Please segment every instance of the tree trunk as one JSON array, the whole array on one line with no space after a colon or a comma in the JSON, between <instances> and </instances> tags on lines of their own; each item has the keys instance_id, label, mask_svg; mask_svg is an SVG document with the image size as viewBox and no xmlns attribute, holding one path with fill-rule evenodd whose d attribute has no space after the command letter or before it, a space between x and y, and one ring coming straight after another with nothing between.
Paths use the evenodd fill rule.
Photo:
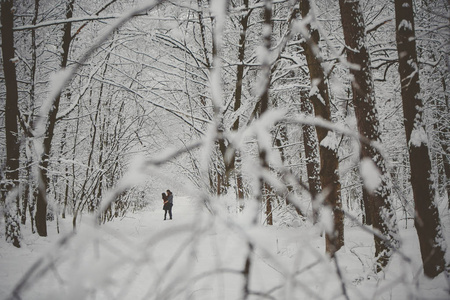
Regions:
<instances>
[{"instance_id":1,"label":"tree trunk","mask_svg":"<svg viewBox=\"0 0 450 300\"><path fill-rule=\"evenodd\" d=\"M30 193L30 186L29 179L31 176L31 170L32 160L27 153L28 149L28 138L25 143L25 145L21 145L22 151L22 157L24 157L24 164L21 168L23 169L23 176L25 179L20 183L21 189L22 206L21 217L21 224L24 225L26 224L27 216L27 210L29 209Z\"/></svg>"},{"instance_id":2,"label":"tree trunk","mask_svg":"<svg viewBox=\"0 0 450 300\"><path fill-rule=\"evenodd\" d=\"M7 184L6 188L7 192L4 214L5 220L5 233L6 241L11 242L15 247L20 247L20 228L18 212L19 196L18 188L19 184L19 164L20 148L18 136L18 93L15 62L13 26L13 0L1 0L1 23L3 67L6 91L5 114L6 155L6 168L5 172Z\"/></svg>"},{"instance_id":3,"label":"tree trunk","mask_svg":"<svg viewBox=\"0 0 450 300\"><path fill-rule=\"evenodd\" d=\"M317 201L317 195L321 192L322 188L320 178L320 168L319 147L316 133L314 127L309 125L303 125L302 127L304 150L305 148L305 157L308 181L309 192L311 196L313 217L313 224L317 223L319 214L318 213L320 204ZM301 96L301 111L307 115L313 115L313 108L311 103L308 97L303 93Z\"/></svg>"},{"instance_id":4,"label":"tree trunk","mask_svg":"<svg viewBox=\"0 0 450 300\"><path fill-rule=\"evenodd\" d=\"M326 233L326 250L332 257L344 244L344 215L342 210L341 187L339 173L339 165L336 147L329 143L324 143L330 132L326 129L320 127L316 127L316 131L320 149L320 176L323 189L329 189L325 202L332 210L334 215L334 232L330 233ZM301 44L304 49L310 75L311 85L310 100L314 108L315 116L323 118L324 120L331 121L331 113L330 100L327 81L322 65L322 61L318 44L320 39L319 32L308 25L308 28L310 36L304 38L307 40ZM311 8L309 0L300 0L300 10L303 18L312 15Z\"/></svg>"},{"instance_id":5,"label":"tree trunk","mask_svg":"<svg viewBox=\"0 0 450 300\"><path fill-rule=\"evenodd\" d=\"M265 200L266 212L266 224L272 226L273 224L273 208L272 203L274 198L274 194L273 190L271 186L265 182L264 185L263 189L264 189Z\"/></svg>"},{"instance_id":6,"label":"tree trunk","mask_svg":"<svg viewBox=\"0 0 450 300\"><path fill-rule=\"evenodd\" d=\"M244 63L245 55L246 37L248 26L248 21L250 14L250 10L244 15L242 15L239 22L241 27L240 30L240 35L238 53L238 61L236 77L235 95L234 112L238 111L240 109L242 101L242 92L244 73ZM238 205L243 209L244 190L242 173L240 159L240 151L236 149L232 164L233 164L236 179L236 187L237 191ZM232 129L235 131L239 131L239 124L240 120L238 115L233 125ZM248 0L244 0L244 5L247 10L249 5Z\"/></svg>"},{"instance_id":7,"label":"tree trunk","mask_svg":"<svg viewBox=\"0 0 450 300\"><path fill-rule=\"evenodd\" d=\"M432 169L428 146L428 142L423 117L423 103L419 95L420 90L418 65L417 58L412 0L395 0L396 28L396 35L399 63L399 72L401 80L401 89L406 137L410 157L411 181L415 205L415 225L418 235L425 276L433 278L445 270L445 242L437 206L435 202L435 192Z\"/></svg>"},{"instance_id":8,"label":"tree trunk","mask_svg":"<svg viewBox=\"0 0 450 300\"><path fill-rule=\"evenodd\" d=\"M370 195L367 191L367 190L363 188L362 193L362 201L364 213L363 224L368 225L373 225L372 219L373 213L372 205Z\"/></svg>"},{"instance_id":9,"label":"tree trunk","mask_svg":"<svg viewBox=\"0 0 450 300\"><path fill-rule=\"evenodd\" d=\"M264 20L262 37L264 50L266 53L261 63L262 65L261 70L263 83L261 84L262 92L259 104L260 110L260 115L262 115L268 110L270 97L269 98L269 93L271 77L271 68L270 55L272 28L272 0L265 0L264 15ZM259 195L261 199L259 199L261 203L265 202L266 206L266 217L270 219L268 222L272 222L272 206L271 204L272 198L269 193L270 188L267 188L267 184L264 179L260 176L260 188ZM266 149L261 148L259 144L259 157L262 169L269 170L269 167Z\"/></svg>"},{"instance_id":10,"label":"tree trunk","mask_svg":"<svg viewBox=\"0 0 450 300\"><path fill-rule=\"evenodd\" d=\"M444 168L443 166L446 180L445 186L446 186L447 195L448 199L448 208L450 211L450 161L449 157L445 151L442 155L443 162Z\"/></svg>"},{"instance_id":11,"label":"tree trunk","mask_svg":"<svg viewBox=\"0 0 450 300\"><path fill-rule=\"evenodd\" d=\"M36 99L35 95L36 83L37 57L36 29L31 31L31 56L30 85L30 89L29 93L30 97L30 106L28 115L26 115L26 125L23 129L27 135L26 140L25 152L26 156L25 176L26 180L24 184L25 186L26 194L23 201L27 202L29 213L32 233L36 233L35 226L36 187L35 177L31 176L32 172L34 159L32 154L33 150L33 142L31 129L33 128L33 110L35 106ZM34 0L34 10L32 22L33 26L37 23L39 12L40 0Z\"/></svg>"},{"instance_id":12,"label":"tree trunk","mask_svg":"<svg viewBox=\"0 0 450 300\"><path fill-rule=\"evenodd\" d=\"M263 50L266 54L261 56L263 57L261 64L261 72L262 82L260 86L262 92L259 101L260 102L255 105L260 107L260 115L263 115L266 111L269 104L269 92L271 77L271 70L270 53L272 29L272 7L273 5L272 0L264 0L264 20L262 36L263 44ZM247 300L250 296L250 288L251 270L253 250L254 248L252 243L248 240L248 252L244 268L242 272L244 279L243 295L242 299ZM259 206L266 202L266 216L271 216L272 212L270 203L266 201L265 189L266 185L265 180L261 174L258 179L259 185L256 191L255 197ZM258 143L259 164L262 170L269 170L268 157L267 149L263 148L261 144ZM257 221L257 213L255 213L251 222L256 225Z\"/></svg>"},{"instance_id":13,"label":"tree trunk","mask_svg":"<svg viewBox=\"0 0 450 300\"><path fill-rule=\"evenodd\" d=\"M446 122L448 119L444 116L449 116L449 104L447 87L445 79L443 75L441 81L444 94L445 98L445 103L436 105L438 111L443 117L439 117L437 123L438 130L439 134L440 144L442 151L443 168L445 176L444 180L444 184L448 199L448 208L450 211L450 149L449 145L450 133L450 129Z\"/></svg>"},{"instance_id":14,"label":"tree trunk","mask_svg":"<svg viewBox=\"0 0 450 300\"><path fill-rule=\"evenodd\" d=\"M211 68L210 56L209 58L208 50L206 42L206 31L207 31L206 27L204 23L204 18L202 9L203 5L202 4L202 0L197 0L198 8L198 20L200 28L203 54L205 59L205 64L207 68Z\"/></svg>"},{"instance_id":15,"label":"tree trunk","mask_svg":"<svg viewBox=\"0 0 450 300\"><path fill-rule=\"evenodd\" d=\"M55 98L52 106L49 112L47 121L43 146L43 151L39 165L39 186L36 209L36 227L37 231L40 236L47 236L47 226L46 222L47 212L47 193L49 182L48 169L52 143L56 123L56 119L59 107L59 103L61 98L61 91ZM71 22L69 22L64 25L64 32L62 48L61 68L63 69L67 66L70 44L72 40L71 31ZM73 15L74 0L70 0L67 4L66 11L66 19L70 19Z\"/></svg>"},{"instance_id":16,"label":"tree trunk","mask_svg":"<svg viewBox=\"0 0 450 300\"><path fill-rule=\"evenodd\" d=\"M370 68L370 58L366 48L365 33L365 24L359 1L351 1L339 0L345 42L347 47L347 58L350 63L358 67L350 68L350 72L353 76L352 85L352 89L353 103L355 111L359 133L363 136L378 143L381 143L378 115L375 105L375 99L372 75ZM369 199L372 205L372 217L373 227L379 231L386 240L380 238L375 236L375 244L377 260L378 264L377 269L379 271L386 266L392 254L392 247L398 247L397 235L398 236L395 213L391 203L391 190L390 177L385 165L384 158L378 150L371 146L364 144L361 151L361 160L366 158L371 159L381 173L381 185L374 191L367 191Z\"/></svg>"}]
</instances>

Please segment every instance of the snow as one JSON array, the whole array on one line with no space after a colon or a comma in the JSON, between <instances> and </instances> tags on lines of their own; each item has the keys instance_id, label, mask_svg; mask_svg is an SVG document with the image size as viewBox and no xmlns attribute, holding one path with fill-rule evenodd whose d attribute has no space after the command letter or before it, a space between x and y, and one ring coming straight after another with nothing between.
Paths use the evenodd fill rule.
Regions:
<instances>
[{"instance_id":1,"label":"snow","mask_svg":"<svg viewBox=\"0 0 450 300\"><path fill-rule=\"evenodd\" d=\"M334 131L328 131L327 135L320 143L321 146L328 149L337 151L339 143L339 141Z\"/></svg>"},{"instance_id":2,"label":"snow","mask_svg":"<svg viewBox=\"0 0 450 300\"><path fill-rule=\"evenodd\" d=\"M400 233L403 241L401 251L412 260L409 264L396 253L385 273L374 273L373 237L361 228L346 225L345 247L336 254L337 265L324 254L324 239L318 230L309 223L299 227L253 226L248 219L257 209L254 201L248 207L252 212L239 214L229 213L227 205L218 204L219 199L211 200L214 216L205 210L195 198L175 195L174 220L164 222L160 202L155 200L152 206L156 209L147 209L99 226L93 225L94 219L84 217L75 234L71 234L71 220L65 219L59 220L61 235L56 234L56 221L49 222L49 237L43 238L29 233L31 228L25 228L23 247L18 249L0 239L0 299L8 298L21 279L29 277L29 281L22 281L23 287L19 295L22 299L235 299L242 297L243 281L242 272L248 252L248 242L253 243L250 289L269 294L275 299L345 299L337 270L338 266L349 299L448 299L448 284L443 274L430 281L423 276L417 236L414 228L402 229Z\"/></svg>"},{"instance_id":3,"label":"snow","mask_svg":"<svg viewBox=\"0 0 450 300\"><path fill-rule=\"evenodd\" d=\"M320 217L320 223L325 232L331 235L332 234L334 233L334 225L333 214L331 208L327 206L326 206L321 210Z\"/></svg>"},{"instance_id":4,"label":"snow","mask_svg":"<svg viewBox=\"0 0 450 300\"><path fill-rule=\"evenodd\" d=\"M210 6L211 15L215 17L216 27L215 25L214 32L215 36L214 37L215 42L218 49L221 49L223 42L222 35L223 37L223 30L226 22L225 18L227 14L228 3L224 0L215 0L211 1Z\"/></svg>"},{"instance_id":5,"label":"snow","mask_svg":"<svg viewBox=\"0 0 450 300\"><path fill-rule=\"evenodd\" d=\"M380 171L372 160L372 159L366 157L361 160L360 165L360 172L363 183L366 189L371 193L375 192L376 189L380 186L381 182L381 175L382 175Z\"/></svg>"},{"instance_id":6,"label":"snow","mask_svg":"<svg viewBox=\"0 0 450 300\"><path fill-rule=\"evenodd\" d=\"M270 52L263 46L261 45L256 48L255 53L258 61L262 62L267 61L270 54Z\"/></svg>"},{"instance_id":7,"label":"snow","mask_svg":"<svg viewBox=\"0 0 450 300\"><path fill-rule=\"evenodd\" d=\"M316 96L319 101L325 106L327 106L326 105L325 101L320 93L318 86L320 84L321 80L319 79L314 79L312 80L311 89L309 94L309 98L310 97Z\"/></svg>"},{"instance_id":8,"label":"snow","mask_svg":"<svg viewBox=\"0 0 450 300\"><path fill-rule=\"evenodd\" d=\"M410 147L412 146L417 147L421 147L422 143L423 145L427 145L427 141L428 141L427 135L423 126L419 126L418 128L416 127L412 130L410 139L409 143Z\"/></svg>"},{"instance_id":9,"label":"snow","mask_svg":"<svg viewBox=\"0 0 450 300\"><path fill-rule=\"evenodd\" d=\"M262 26L262 30L261 35L264 37L270 36L272 32L272 26L269 24L265 24Z\"/></svg>"},{"instance_id":10,"label":"snow","mask_svg":"<svg viewBox=\"0 0 450 300\"><path fill-rule=\"evenodd\" d=\"M411 22L410 22L407 20L401 20L400 24L398 26L398 30L402 30L404 29L410 31L412 30L412 26Z\"/></svg>"}]
</instances>

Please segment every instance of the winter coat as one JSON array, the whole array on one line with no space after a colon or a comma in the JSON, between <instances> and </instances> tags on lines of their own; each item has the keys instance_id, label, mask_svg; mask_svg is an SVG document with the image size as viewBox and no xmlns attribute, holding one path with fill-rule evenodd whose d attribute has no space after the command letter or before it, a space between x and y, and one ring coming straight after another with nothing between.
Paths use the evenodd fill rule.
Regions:
<instances>
[{"instance_id":1,"label":"winter coat","mask_svg":"<svg viewBox=\"0 0 450 300\"><path fill-rule=\"evenodd\" d=\"M172 203L166 202L165 204L164 202L163 209L164 210L168 210L174 205Z\"/></svg>"}]
</instances>

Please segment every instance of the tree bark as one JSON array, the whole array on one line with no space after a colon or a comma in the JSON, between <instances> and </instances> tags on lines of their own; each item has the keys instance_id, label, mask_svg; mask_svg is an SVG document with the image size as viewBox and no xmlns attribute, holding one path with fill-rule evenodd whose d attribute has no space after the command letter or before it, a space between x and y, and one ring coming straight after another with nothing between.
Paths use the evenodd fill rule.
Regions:
<instances>
[{"instance_id":1,"label":"tree bark","mask_svg":"<svg viewBox=\"0 0 450 300\"><path fill-rule=\"evenodd\" d=\"M7 182L6 185L7 195L5 201L5 208L4 212L5 222L5 233L6 241L11 242L15 247L20 247L20 226L18 213L19 195L18 189L19 183L19 168L20 148L18 136L18 92L15 62L13 26L14 20L14 11L13 0L1 0L1 22L3 68L5 79L6 94L5 109L5 125L6 147L6 169L5 174Z\"/></svg>"},{"instance_id":2,"label":"tree bark","mask_svg":"<svg viewBox=\"0 0 450 300\"><path fill-rule=\"evenodd\" d=\"M424 105L419 95L420 89L418 64L415 39L414 18L412 0L395 0L396 28L396 36L399 61L399 71L401 82L401 90L405 128L408 148L410 157L411 181L415 206L415 225L419 240L424 272L427 277L434 278L445 270L445 242L435 199L436 192L434 187L432 166L428 147L428 143L423 116Z\"/></svg>"},{"instance_id":3,"label":"tree bark","mask_svg":"<svg viewBox=\"0 0 450 300\"><path fill-rule=\"evenodd\" d=\"M262 57L261 66L261 74L262 82L260 86L262 92L259 101L256 106L259 106L261 116L267 111L269 104L269 93L271 78L271 63L269 58L271 44L272 26L272 11L273 5L272 0L264 0L264 21L262 31L262 46L265 53ZM252 258L254 248L252 243L248 240L248 252L243 273L244 278L243 299L246 300L250 297L250 286ZM266 189L266 182L261 174L258 179L259 185L257 188L255 197L259 205L266 204L266 216L268 217L272 215L271 202L270 204L271 198L267 196ZM259 163L262 170L269 170L268 157L267 149L263 148L258 142ZM258 213L254 213L253 218L251 222L256 225Z\"/></svg>"},{"instance_id":4,"label":"tree bark","mask_svg":"<svg viewBox=\"0 0 450 300\"><path fill-rule=\"evenodd\" d=\"M448 205L448 209L450 210L450 142L449 144L450 136L450 129L446 122L448 119L444 116L449 116L450 112L448 94L447 87L445 79L442 74L441 81L445 99L445 103L436 103L438 113L443 117L439 117L436 125L439 133L438 135L440 140L439 143L441 147L442 151L442 156L444 175L444 184L448 199L447 201Z\"/></svg>"},{"instance_id":5,"label":"tree bark","mask_svg":"<svg viewBox=\"0 0 450 300\"><path fill-rule=\"evenodd\" d=\"M322 188L329 190L324 203L332 209L334 216L334 232L330 233L326 233L326 250L332 257L344 244L344 215L342 209L341 186L339 172L339 164L337 152L337 148L325 143L325 139L330 132L324 128L316 127L316 131L319 145L320 165L320 176ZM304 49L310 75L311 85L310 100L313 105L315 116L323 118L324 120L331 121L331 110L327 79L322 66L322 60L318 46L320 38L319 32L308 24L309 35L301 45ZM300 0L300 11L303 18L312 15L311 8L311 4L309 0Z\"/></svg>"},{"instance_id":6,"label":"tree bark","mask_svg":"<svg viewBox=\"0 0 450 300\"><path fill-rule=\"evenodd\" d=\"M266 54L262 60L262 65L261 70L263 83L261 84L262 92L259 103L260 111L260 115L262 115L268 110L270 97L269 95L271 76L271 69L270 54L272 29L272 0L265 0L264 13L264 20L262 37L264 50ZM264 179L260 176L260 200L266 204L266 217L269 218L268 225L272 225L269 222L273 224L272 219L272 198L269 193L270 189ZM269 170L268 155L267 151L259 146L259 157L262 169Z\"/></svg>"},{"instance_id":7,"label":"tree bark","mask_svg":"<svg viewBox=\"0 0 450 300\"><path fill-rule=\"evenodd\" d=\"M240 35L238 53L238 61L236 77L235 95L234 112L238 111L240 109L242 102L242 93L244 73L244 64L246 44L246 38L248 26L248 21L250 14L250 10L246 14L242 15L239 22L241 27L240 30ZM244 189L243 180L240 159L240 151L236 149L233 159L233 166L235 171L236 177L236 186L239 206L243 209ZM235 131L239 130L240 117L238 115L233 125L232 129ZM244 0L244 5L247 10L249 6L249 0Z\"/></svg>"},{"instance_id":8,"label":"tree bark","mask_svg":"<svg viewBox=\"0 0 450 300\"><path fill-rule=\"evenodd\" d=\"M49 177L48 173L49 161L56 122L56 119L59 107L61 96L61 92L59 92L54 101L48 115L48 121L47 121L43 145L43 151L39 165L39 186L36 207L36 219L35 217L37 233L41 236L47 236L47 225L46 221L47 213L47 193L49 182ZM67 66L70 44L72 40L71 31L71 23L69 22L64 24L64 31L62 48L61 67L63 69ZM66 19L72 18L73 14L74 0L70 0L67 4L66 11Z\"/></svg>"},{"instance_id":9,"label":"tree bark","mask_svg":"<svg viewBox=\"0 0 450 300\"><path fill-rule=\"evenodd\" d=\"M303 125L302 127L304 151L305 151L305 157L308 181L309 192L311 196L313 217L313 224L317 223L319 215L318 210L319 212L320 205L317 201L317 195L321 192L322 188L320 178L320 166L319 147L316 133L314 127L309 125ZM301 94L301 111L307 115L313 115L313 108L311 103L307 95Z\"/></svg>"},{"instance_id":10,"label":"tree bark","mask_svg":"<svg viewBox=\"0 0 450 300\"><path fill-rule=\"evenodd\" d=\"M372 75L370 68L370 58L366 47L365 32L365 24L363 14L358 0L353 1L339 0L345 42L347 49L347 60L356 67L349 68L352 75L352 94L358 130L361 135L375 142L381 143L381 135L379 129L378 113L375 106L375 99ZM361 150L361 160L366 158L371 159L381 173L381 185L374 191L367 191L369 199L372 205L372 217L373 227L379 231L385 239L374 236L375 240L376 255L378 264L376 269L379 271L386 266L392 254L392 247L398 247L397 235L398 236L395 212L392 207L391 198L391 190L390 177L385 164L384 158L378 150L368 145L364 144Z\"/></svg>"}]
</instances>

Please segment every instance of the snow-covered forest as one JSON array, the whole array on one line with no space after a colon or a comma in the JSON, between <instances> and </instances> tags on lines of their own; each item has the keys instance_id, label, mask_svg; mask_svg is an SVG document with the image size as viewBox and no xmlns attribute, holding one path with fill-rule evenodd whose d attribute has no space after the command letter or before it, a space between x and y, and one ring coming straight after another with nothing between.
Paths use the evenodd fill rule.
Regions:
<instances>
[{"instance_id":1,"label":"snow-covered forest","mask_svg":"<svg viewBox=\"0 0 450 300\"><path fill-rule=\"evenodd\" d=\"M450 6L448 0L111 0L1 0L0 133L0 299L426 299L450 299L450 113L449 96ZM163 220L162 193L169 189L174 193L173 220Z\"/></svg>"}]
</instances>

